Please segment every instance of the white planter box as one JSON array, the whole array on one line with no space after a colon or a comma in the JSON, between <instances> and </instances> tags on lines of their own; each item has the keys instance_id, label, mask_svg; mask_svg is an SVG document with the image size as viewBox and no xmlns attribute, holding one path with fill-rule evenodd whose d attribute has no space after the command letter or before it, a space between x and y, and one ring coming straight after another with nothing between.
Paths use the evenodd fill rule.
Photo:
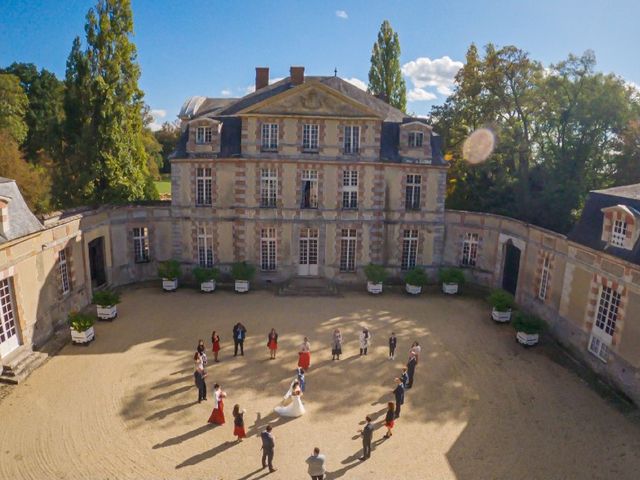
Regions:
<instances>
[{"instance_id":1,"label":"white planter box","mask_svg":"<svg viewBox=\"0 0 640 480\"><path fill-rule=\"evenodd\" d=\"M177 289L178 285L178 280L176 279L171 279L163 278L162 281L162 286L163 290L168 291L173 291Z\"/></svg>"},{"instance_id":2,"label":"white planter box","mask_svg":"<svg viewBox=\"0 0 640 480\"><path fill-rule=\"evenodd\" d=\"M244 293L249 291L249 285L250 287L249 281L243 280L236 280L235 283L235 291L239 293Z\"/></svg>"},{"instance_id":3,"label":"white planter box","mask_svg":"<svg viewBox=\"0 0 640 480\"><path fill-rule=\"evenodd\" d=\"M378 294L382 293L383 289L383 283L381 282L377 283L368 281L367 284L367 291L372 294Z\"/></svg>"},{"instance_id":4,"label":"white planter box","mask_svg":"<svg viewBox=\"0 0 640 480\"><path fill-rule=\"evenodd\" d=\"M511 310L510 310L503 312L498 311L494 308L493 307L491 315L493 320L497 322L502 322L500 323L509 322L511 319Z\"/></svg>"},{"instance_id":5,"label":"white planter box","mask_svg":"<svg viewBox=\"0 0 640 480\"><path fill-rule=\"evenodd\" d=\"M408 284L406 284L405 287L406 292L413 295L417 295L421 293L422 289L422 287L420 286L416 286Z\"/></svg>"},{"instance_id":6,"label":"white planter box","mask_svg":"<svg viewBox=\"0 0 640 480\"><path fill-rule=\"evenodd\" d=\"M532 346L538 343L539 339L539 334L528 334L524 332L517 332L516 337L517 340L520 344L528 346Z\"/></svg>"},{"instance_id":7,"label":"white planter box","mask_svg":"<svg viewBox=\"0 0 640 480\"><path fill-rule=\"evenodd\" d=\"M97 317L102 320L109 320L113 319L117 317L117 305L106 306L96 305L97 313Z\"/></svg>"},{"instance_id":8,"label":"white planter box","mask_svg":"<svg viewBox=\"0 0 640 480\"><path fill-rule=\"evenodd\" d=\"M79 344L83 344L91 342L95 336L94 328L93 326L83 332L79 332L71 328L71 336L72 342Z\"/></svg>"},{"instance_id":9,"label":"white planter box","mask_svg":"<svg viewBox=\"0 0 640 480\"><path fill-rule=\"evenodd\" d=\"M443 283L442 285L442 289L443 293L448 294L457 294L459 289L459 285L456 283Z\"/></svg>"},{"instance_id":10,"label":"white planter box","mask_svg":"<svg viewBox=\"0 0 640 480\"><path fill-rule=\"evenodd\" d=\"M215 280L209 280L211 281L202 282L201 285L201 291L204 292L213 292L216 288L216 284Z\"/></svg>"}]
</instances>

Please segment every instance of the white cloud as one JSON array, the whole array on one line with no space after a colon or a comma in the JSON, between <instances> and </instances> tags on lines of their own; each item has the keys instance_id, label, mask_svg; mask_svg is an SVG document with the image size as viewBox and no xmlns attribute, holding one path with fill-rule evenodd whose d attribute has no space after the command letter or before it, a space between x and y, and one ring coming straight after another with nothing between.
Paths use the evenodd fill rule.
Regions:
<instances>
[{"instance_id":1,"label":"white cloud","mask_svg":"<svg viewBox=\"0 0 640 480\"><path fill-rule=\"evenodd\" d=\"M224 89L221 91L221 95L224 97L230 97L232 95L232 91L229 89Z\"/></svg>"},{"instance_id":2,"label":"white cloud","mask_svg":"<svg viewBox=\"0 0 640 480\"><path fill-rule=\"evenodd\" d=\"M345 20L349 18L347 12L343 10L338 10L334 13L337 17Z\"/></svg>"},{"instance_id":3,"label":"white cloud","mask_svg":"<svg viewBox=\"0 0 640 480\"><path fill-rule=\"evenodd\" d=\"M420 57L403 65L402 68L402 73L409 78L414 87L409 93L408 98L411 101L432 100L436 98L436 94L424 89L428 87L434 87L440 95L446 96L451 95L456 73L463 67L463 62L455 61L448 56L444 56L433 60L427 57Z\"/></svg>"},{"instance_id":4,"label":"white cloud","mask_svg":"<svg viewBox=\"0 0 640 480\"><path fill-rule=\"evenodd\" d=\"M344 80L353 85L361 89L362 90L366 91L368 87L367 83L355 77L351 77L353 78L345 78Z\"/></svg>"},{"instance_id":5,"label":"white cloud","mask_svg":"<svg viewBox=\"0 0 640 480\"><path fill-rule=\"evenodd\" d=\"M151 109L148 114L153 117L153 121L146 126L153 131L160 130L163 122L161 120L167 116L167 111L163 109Z\"/></svg>"},{"instance_id":6,"label":"white cloud","mask_svg":"<svg viewBox=\"0 0 640 480\"><path fill-rule=\"evenodd\" d=\"M421 88L414 88L408 91L407 97L408 101L412 102L417 101L430 101L435 99L438 97L433 93L425 90Z\"/></svg>"}]
</instances>

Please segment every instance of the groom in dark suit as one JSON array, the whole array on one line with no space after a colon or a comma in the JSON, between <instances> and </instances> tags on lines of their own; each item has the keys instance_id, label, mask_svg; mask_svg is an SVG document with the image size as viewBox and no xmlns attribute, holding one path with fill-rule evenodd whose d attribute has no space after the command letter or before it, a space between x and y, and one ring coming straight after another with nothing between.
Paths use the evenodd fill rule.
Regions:
<instances>
[{"instance_id":1,"label":"groom in dark suit","mask_svg":"<svg viewBox=\"0 0 640 480\"><path fill-rule=\"evenodd\" d=\"M395 401L396 405L395 414L394 418L397 419L400 415L401 405L403 405L404 401L405 388L401 379L399 378L395 378L396 387L393 391L395 397Z\"/></svg>"},{"instance_id":2,"label":"groom in dark suit","mask_svg":"<svg viewBox=\"0 0 640 480\"><path fill-rule=\"evenodd\" d=\"M238 322L233 328L234 350L234 356L237 356L238 351L238 347L240 347L240 351L242 356L244 355L243 346L246 335L247 330L242 323Z\"/></svg>"},{"instance_id":3,"label":"groom in dark suit","mask_svg":"<svg viewBox=\"0 0 640 480\"><path fill-rule=\"evenodd\" d=\"M373 431L374 428L371 422L371 419L368 415L366 418L366 424L362 430L360 431L361 433L363 445L363 455L359 460L363 461L371 457L371 447Z\"/></svg>"}]
</instances>

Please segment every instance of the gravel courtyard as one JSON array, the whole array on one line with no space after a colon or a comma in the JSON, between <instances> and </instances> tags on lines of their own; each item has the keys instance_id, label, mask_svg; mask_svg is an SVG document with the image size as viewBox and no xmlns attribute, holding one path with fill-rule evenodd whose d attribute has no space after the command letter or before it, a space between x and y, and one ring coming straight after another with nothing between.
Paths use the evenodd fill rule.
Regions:
<instances>
[{"instance_id":1,"label":"gravel courtyard","mask_svg":"<svg viewBox=\"0 0 640 480\"><path fill-rule=\"evenodd\" d=\"M625 415L604 400L573 373L549 359L544 347L526 350L515 344L512 328L493 324L481 299L428 294L414 299L394 292L378 297L348 292L343 298L287 298L261 290L239 295L224 291L204 295L186 288L170 295L157 288L143 287L125 292L117 321L96 324L96 341L88 348L69 345L0 401L0 479L306 479L305 459L316 445L327 455L328 478L359 479L637 479L640 471L640 426L636 415ZM386 401L392 400L393 377L398 374L413 339L424 346L413 390L409 390L392 438L382 442L383 426L375 430L372 459L359 462L361 442L356 435L365 415L370 414L378 427L383 421ZM210 358L210 331L219 331L223 346L220 364L209 363L208 387L219 381L228 394L225 405L227 424L216 428L207 424L213 401L196 403L192 356L199 337L205 340ZM297 363L297 347L306 334L312 343L312 362L303 399L308 413L297 419L280 419L272 412L285 392ZM260 469L260 439L256 434L269 423L273 425L276 442L274 474ZM236 402L247 410L245 417L249 438L239 444L234 442L231 410ZM241 320L249 330L244 357L233 358L232 325ZM345 338L343 359L332 363L329 345L332 330L339 326ZM358 333L365 324L373 334L373 346L367 357L358 357ZM278 358L270 362L265 337L272 325L280 334ZM388 361L386 342L392 329L399 336L397 361Z\"/></svg>"}]
</instances>

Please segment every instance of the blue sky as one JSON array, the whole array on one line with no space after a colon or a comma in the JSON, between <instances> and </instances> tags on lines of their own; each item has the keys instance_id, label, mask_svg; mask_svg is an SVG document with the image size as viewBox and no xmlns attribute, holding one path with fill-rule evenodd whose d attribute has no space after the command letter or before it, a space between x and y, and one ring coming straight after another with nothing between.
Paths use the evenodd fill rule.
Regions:
<instances>
[{"instance_id":1,"label":"blue sky","mask_svg":"<svg viewBox=\"0 0 640 480\"><path fill-rule=\"evenodd\" d=\"M158 122L175 119L182 102L191 95L238 96L245 94L254 82L255 66L270 66L272 79L287 76L290 65L304 65L308 74L330 75L336 67L340 76L356 82L367 80L371 48L382 20L388 19L400 36L402 57L410 100L408 110L421 115L428 114L431 105L443 102L451 85L451 79L471 42L481 46L489 42L499 45L513 44L530 52L532 57L546 64L560 61L570 53L580 54L587 49L595 50L599 70L616 73L629 81L640 85L640 63L637 50L640 43L640 1L636 0L538 0L358 1L290 1L132 0L135 24L135 36L142 73L140 84ZM96 0L1 0L0 5L0 67L16 61L31 62L52 71L62 79L73 37L84 34L85 14Z\"/></svg>"}]
</instances>

